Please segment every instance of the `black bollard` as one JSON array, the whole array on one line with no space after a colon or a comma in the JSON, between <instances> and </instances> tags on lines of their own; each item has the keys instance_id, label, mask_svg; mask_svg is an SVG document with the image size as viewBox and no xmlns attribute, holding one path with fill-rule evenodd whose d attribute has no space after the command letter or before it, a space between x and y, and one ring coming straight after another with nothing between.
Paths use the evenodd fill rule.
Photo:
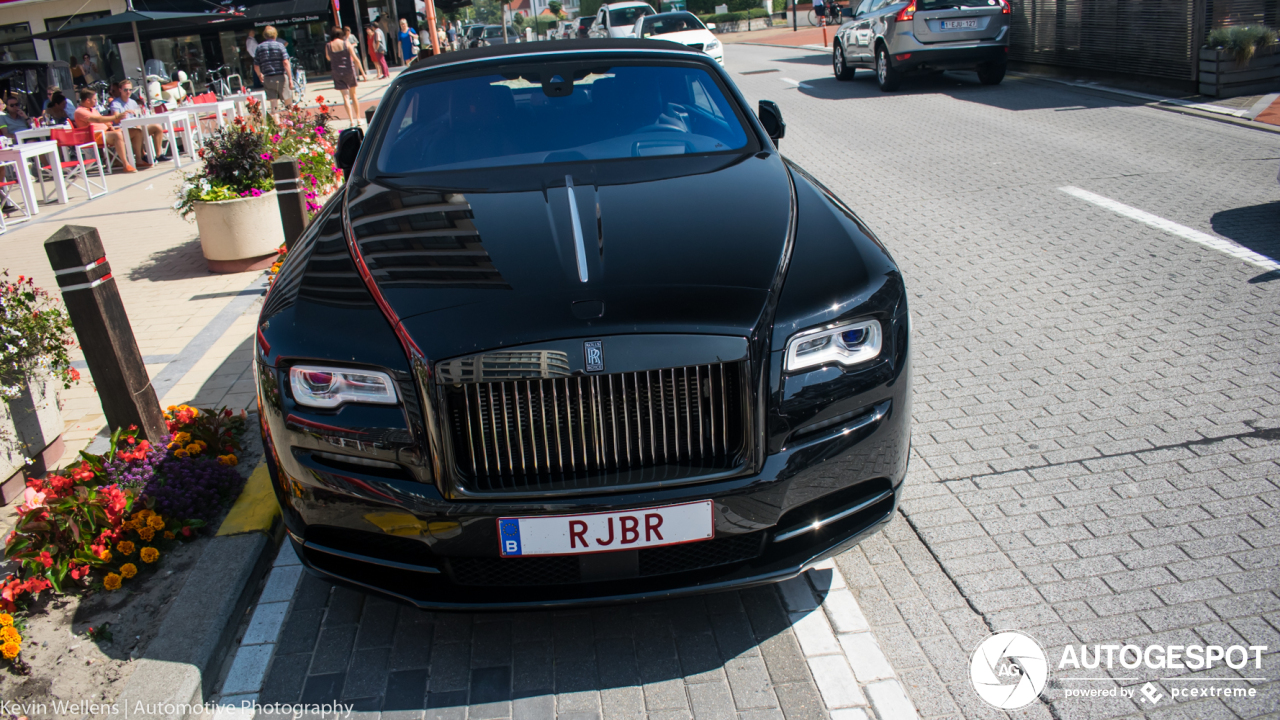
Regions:
<instances>
[{"instance_id":1,"label":"black bollard","mask_svg":"<svg viewBox=\"0 0 1280 720\"><path fill-rule=\"evenodd\" d=\"M96 228L66 225L45 241L45 248L102 404L108 425L113 429L137 425L148 440L156 442L168 432L156 393L151 384Z\"/></svg>"},{"instance_id":2,"label":"black bollard","mask_svg":"<svg viewBox=\"0 0 1280 720\"><path fill-rule=\"evenodd\" d=\"M297 159L286 157L271 162L284 234L286 247L290 249L306 228L309 222L305 194L308 189L301 184Z\"/></svg>"}]
</instances>

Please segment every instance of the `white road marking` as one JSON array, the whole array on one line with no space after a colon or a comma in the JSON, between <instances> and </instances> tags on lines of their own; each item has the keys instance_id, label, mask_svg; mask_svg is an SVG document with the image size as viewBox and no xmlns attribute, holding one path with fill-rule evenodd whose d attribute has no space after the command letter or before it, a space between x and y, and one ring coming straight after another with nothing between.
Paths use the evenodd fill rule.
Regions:
<instances>
[{"instance_id":1,"label":"white road marking","mask_svg":"<svg viewBox=\"0 0 1280 720\"><path fill-rule=\"evenodd\" d=\"M873 708L879 718L898 720L919 720L918 712L905 692L890 663L869 629L858 605L834 561L826 560L800 576L776 585L793 623L793 628L813 677L833 720L867 720L867 707Z\"/></svg>"},{"instance_id":2,"label":"white road marking","mask_svg":"<svg viewBox=\"0 0 1280 720\"><path fill-rule=\"evenodd\" d=\"M799 88L806 89L811 89L811 86L805 83L789 78L781 77L780 80L784 82L792 85Z\"/></svg>"},{"instance_id":3,"label":"white road marking","mask_svg":"<svg viewBox=\"0 0 1280 720\"><path fill-rule=\"evenodd\" d=\"M1073 186L1066 186L1058 189L1070 195L1128 218L1244 261L1256 267L1267 270L1280 270L1280 263L1231 241L1190 228L1147 212Z\"/></svg>"}]
</instances>

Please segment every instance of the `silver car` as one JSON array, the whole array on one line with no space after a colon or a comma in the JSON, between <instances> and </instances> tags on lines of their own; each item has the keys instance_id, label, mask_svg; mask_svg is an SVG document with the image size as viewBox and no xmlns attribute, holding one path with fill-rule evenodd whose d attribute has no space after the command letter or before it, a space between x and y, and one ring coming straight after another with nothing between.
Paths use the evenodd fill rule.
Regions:
<instances>
[{"instance_id":1,"label":"silver car","mask_svg":"<svg viewBox=\"0 0 1280 720\"><path fill-rule=\"evenodd\" d=\"M949 70L976 70L982 84L993 85L1001 82L1006 72L1011 13L1010 0L863 0L855 10L844 9L844 22L837 31L832 56L834 75L839 80L851 80L857 67L874 68L880 89L886 91L896 90L905 74Z\"/></svg>"}]
</instances>

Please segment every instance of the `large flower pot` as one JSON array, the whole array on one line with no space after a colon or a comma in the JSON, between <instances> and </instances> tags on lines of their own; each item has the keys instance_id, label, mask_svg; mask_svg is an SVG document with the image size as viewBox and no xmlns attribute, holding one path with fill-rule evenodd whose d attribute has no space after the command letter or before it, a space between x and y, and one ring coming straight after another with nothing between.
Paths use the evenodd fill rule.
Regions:
<instances>
[{"instance_id":1,"label":"large flower pot","mask_svg":"<svg viewBox=\"0 0 1280 720\"><path fill-rule=\"evenodd\" d=\"M41 374L22 384L23 390L19 397L0 402L0 498L5 504L22 495L27 477L38 477L55 468L64 451L62 436L64 426L57 398L57 381L49 375Z\"/></svg>"},{"instance_id":2,"label":"large flower pot","mask_svg":"<svg viewBox=\"0 0 1280 720\"><path fill-rule=\"evenodd\" d=\"M277 255L277 250L285 241L276 192L272 191L259 196L214 202L195 202L194 208L203 254L211 272L228 273L264 269L270 266Z\"/></svg>"}]
</instances>

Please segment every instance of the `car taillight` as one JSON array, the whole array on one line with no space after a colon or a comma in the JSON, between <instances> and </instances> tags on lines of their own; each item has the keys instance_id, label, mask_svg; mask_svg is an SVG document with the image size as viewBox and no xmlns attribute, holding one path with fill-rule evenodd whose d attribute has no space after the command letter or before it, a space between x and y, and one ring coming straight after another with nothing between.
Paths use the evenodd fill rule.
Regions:
<instances>
[{"instance_id":1,"label":"car taillight","mask_svg":"<svg viewBox=\"0 0 1280 720\"><path fill-rule=\"evenodd\" d=\"M914 0L896 14L896 21L907 21L912 20L916 11L916 5Z\"/></svg>"},{"instance_id":2,"label":"car taillight","mask_svg":"<svg viewBox=\"0 0 1280 720\"><path fill-rule=\"evenodd\" d=\"M1002 14L1011 14L1011 3L1007 0L999 0L1002 7Z\"/></svg>"}]
</instances>

